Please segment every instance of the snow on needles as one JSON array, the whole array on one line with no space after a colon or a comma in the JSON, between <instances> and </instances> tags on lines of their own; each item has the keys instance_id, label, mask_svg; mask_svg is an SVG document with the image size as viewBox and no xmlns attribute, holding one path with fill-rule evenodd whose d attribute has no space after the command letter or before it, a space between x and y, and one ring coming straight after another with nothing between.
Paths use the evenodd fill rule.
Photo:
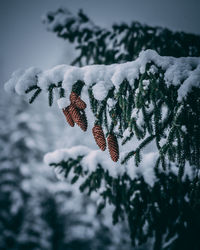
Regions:
<instances>
[{"instance_id":1,"label":"snow on needles","mask_svg":"<svg viewBox=\"0 0 200 250\"><path fill-rule=\"evenodd\" d=\"M116 179L119 176L123 176L125 173L133 180L140 176L144 177L146 183L147 183L152 187L156 180L154 169L155 163L158 157L158 152L152 152L146 153L142 155L142 163L140 167L136 167L134 159L130 159L127 163L122 166L120 162L114 163L109 157L105 157L105 153L100 150L94 150L85 146L77 146L67 149L58 149L53 152L47 153L44 158L44 162L49 165L54 164L58 164L58 165L62 162L66 162L70 159L77 159L78 155L83 157L80 162L85 174L90 174L95 171L100 164L103 167L104 171L108 171L109 175ZM187 163L186 163L184 176L192 179L193 175L193 170L191 166ZM62 171L63 170L56 166L55 171L59 179L64 180L65 178ZM172 164L171 169L174 174L178 176L178 170L174 163ZM163 170L160 168L161 172Z\"/></svg>"},{"instance_id":2,"label":"snow on needles","mask_svg":"<svg viewBox=\"0 0 200 250\"><path fill-rule=\"evenodd\" d=\"M118 89L123 80L127 79L132 87L135 80L139 78L139 75L144 73L146 68L147 63L151 63L163 69L165 73L164 74L165 83L169 86L171 85L180 86L178 90L178 101L181 101L187 94L193 86L198 87L200 86L200 58L194 57L179 58L159 56L154 50L147 50L141 52L138 58L134 61L121 64L115 64L106 66L104 65L94 65L82 67L78 67L65 65L59 65L51 69L43 71L37 68L32 67L24 71L20 70L13 73L10 80L5 84L5 88L7 91L11 91L15 90L18 94L22 95L31 86L35 85L39 86L42 90L47 91L49 87L52 83L56 84L62 81L62 86L66 91L66 98L70 94L72 86L77 80L84 81L87 87L95 84L93 88L94 95L97 100L102 100L113 86Z\"/></svg>"},{"instance_id":3,"label":"snow on needles","mask_svg":"<svg viewBox=\"0 0 200 250\"><path fill-rule=\"evenodd\" d=\"M85 82L84 91L92 86L94 97L98 100L103 100L111 88L118 89L125 78L129 81L131 87L134 88L134 81L140 77L146 70L146 64L151 63L152 65L149 71L154 74L157 68L161 68L164 73L164 81L167 86L173 85L178 87L178 101L182 101L186 97L188 92L194 87L200 87L200 58L194 57L179 58L159 56L154 50L147 50L141 52L138 58L134 61L121 64L106 65L94 65L82 67L78 67L66 65L59 65L53 68L44 71L33 67L26 70L19 70L13 73L10 80L5 85L5 89L11 92L15 92L21 95L25 94L26 90L32 86L36 86L42 89L43 91L48 92L50 85L53 84L59 87L61 84L65 91L65 97L57 99L60 110L69 104L69 96L71 92L73 84L80 80ZM109 152L103 152L91 149L85 146L77 146L73 148L57 150L52 153L48 153L45 157L45 162L50 165L52 163L58 163L62 161L66 161L71 158L74 159L82 155L81 163L85 172L93 172L99 164L107 170L111 176L116 177L126 172L132 180L139 175L143 175L145 180L149 185L153 185L155 179L155 175L153 170L153 166L158 156L158 152L149 151L142 155L142 163L140 168L135 167L134 159L130 159L123 167L120 163L113 163L110 158L104 156ZM140 126L143 120L142 113L134 108L133 115L138 117L137 122ZM109 108L113 106L113 100L110 98L108 101ZM143 86L149 86L150 81L143 80ZM126 152L120 149L120 158L122 159ZM129 133L129 131L125 131L125 135ZM174 173L178 169L174 167ZM138 89L134 90L136 94Z\"/></svg>"},{"instance_id":4,"label":"snow on needles","mask_svg":"<svg viewBox=\"0 0 200 250\"><path fill-rule=\"evenodd\" d=\"M63 65L59 65L51 69L43 71L37 68L30 68L24 71L20 71L14 72L9 81L5 85L5 89L8 91L15 91L21 95L25 94L26 89L33 85L36 85L45 91L48 91L49 86L52 84L56 84L62 81L62 86L66 92L66 97L68 98L73 84L78 80L83 81L87 87L93 85L93 91L94 95L97 100L102 100L113 86L118 89L123 80L127 79L132 87L134 86L134 81L139 78L140 74L144 74L147 63L151 63L156 66L161 68L164 72L164 79L167 86L174 85L179 87L178 92L178 101L180 102L185 97L192 87L200 87L200 58L194 57L177 58L171 57L165 57L159 56L154 50L147 50L141 52L138 58L134 61L121 64L115 64L106 66L104 65L94 65L82 67Z\"/></svg>"}]
</instances>

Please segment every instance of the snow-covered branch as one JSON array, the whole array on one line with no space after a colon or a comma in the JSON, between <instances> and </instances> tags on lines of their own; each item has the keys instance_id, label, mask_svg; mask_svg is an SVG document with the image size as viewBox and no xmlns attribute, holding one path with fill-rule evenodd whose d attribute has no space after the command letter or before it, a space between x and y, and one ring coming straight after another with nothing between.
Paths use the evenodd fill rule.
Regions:
<instances>
[{"instance_id":1,"label":"snow-covered branch","mask_svg":"<svg viewBox=\"0 0 200 250\"><path fill-rule=\"evenodd\" d=\"M135 61L122 64L115 64L107 66L103 65L94 65L82 67L78 67L65 65L59 65L49 70L43 71L37 68L30 68L24 71L18 71L13 74L11 78L5 85L6 90L16 92L21 95L35 91L31 98L31 103L42 90L49 95L49 104L51 105L54 98L58 100L59 107L64 111L67 107L71 108L71 117L75 114L74 120L84 131L87 130L87 122L85 114L84 124L81 124L83 115L76 107L70 106L71 98L71 92L75 92L78 98L83 93L84 99L93 112L93 117L91 123L98 124L104 128L106 132L106 136L113 133L117 136L120 143L120 159L123 164L134 156L137 167L141 161L141 153L152 141L156 141L156 146L160 156L157 163L166 166L164 156L168 156L171 161L175 162L177 158L181 166L185 166L185 160L189 160L190 164L199 166L199 162L196 162L196 151L189 149L191 154L195 154L194 159L184 153L185 149L182 145L189 134L190 140L198 135L197 126L198 120L194 119L198 112L200 84L200 58L190 57L185 58L163 57L159 56L155 51L148 50L140 53L140 55ZM114 150L109 148L111 156L115 162L118 160L118 150L115 146ZM131 147L132 139L136 140L135 147ZM198 149L198 143L192 143L193 146ZM65 112L66 118L69 118L68 113L67 109ZM197 110L192 107L196 106ZM198 105L194 105L196 101Z\"/></svg>"},{"instance_id":2,"label":"snow-covered branch","mask_svg":"<svg viewBox=\"0 0 200 250\"><path fill-rule=\"evenodd\" d=\"M178 86L178 101L181 101L193 87L200 87L200 58L190 57L183 58L163 57L159 56L155 51L147 50L148 51L141 52L138 58L134 61L121 64L115 64L107 66L103 65L94 65L82 67L63 65L59 65L51 69L43 71L37 68L30 68L26 70L21 70L14 72L9 81L5 85L5 89L9 91L15 91L20 95L25 94L29 89L33 90L39 88L44 91L48 92L51 85L54 84L56 88L62 87L65 91L65 96L69 97L73 84L79 80L84 82L87 88L93 85L93 92L95 99L100 101L104 99L108 92L113 87L118 90L124 79L127 80L132 88L134 88L135 81L140 79L141 75L145 74L147 64L152 64L148 72L155 75L160 67L164 72L164 82L168 88L171 85ZM146 89L148 87L149 82L145 81Z\"/></svg>"},{"instance_id":3,"label":"snow-covered branch","mask_svg":"<svg viewBox=\"0 0 200 250\"><path fill-rule=\"evenodd\" d=\"M115 24L109 29L98 26L93 23L88 16L87 16L81 11L76 15L72 14L69 10L60 8L57 11L49 12L43 16L43 22L48 30L55 33L60 37L76 44L76 48L80 53L72 64L84 65L87 64L107 64L131 61L137 58L139 54L142 50L151 49L156 51L163 56L173 56L177 57L190 56L200 56L200 36L181 32L174 32L168 29L159 27L153 27L136 22L129 24L124 23L120 24Z\"/></svg>"}]
</instances>

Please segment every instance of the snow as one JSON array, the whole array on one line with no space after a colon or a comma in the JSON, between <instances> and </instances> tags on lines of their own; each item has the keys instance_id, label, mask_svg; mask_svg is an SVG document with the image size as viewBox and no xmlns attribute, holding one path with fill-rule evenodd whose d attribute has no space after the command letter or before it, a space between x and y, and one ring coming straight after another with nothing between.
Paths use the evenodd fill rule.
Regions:
<instances>
[{"instance_id":1,"label":"snow","mask_svg":"<svg viewBox=\"0 0 200 250\"><path fill-rule=\"evenodd\" d=\"M109 157L105 157L105 152L103 152L99 150L93 150L85 146L76 146L68 149L59 149L51 153L47 153L44 158L44 162L49 165L53 163L57 164L61 162L61 161L65 161L65 162L71 158L71 159L75 159L79 156L84 156L81 161L81 165L83 166L84 171L91 173L95 171L99 163L103 165L105 170L108 170L111 175L111 176L116 177L120 171L121 165L120 167L120 163L113 163L111 159Z\"/></svg>"},{"instance_id":2,"label":"snow","mask_svg":"<svg viewBox=\"0 0 200 250\"><path fill-rule=\"evenodd\" d=\"M32 67L28 69L27 69L24 74L20 77L16 84L15 89L16 92L20 95L24 94L25 91L30 87L37 84L37 75L42 71L38 68Z\"/></svg>"},{"instance_id":3,"label":"snow","mask_svg":"<svg viewBox=\"0 0 200 250\"><path fill-rule=\"evenodd\" d=\"M81 146L75 146L77 147L73 147L67 150L68 149L63 149L57 150L52 153L47 153L44 158L44 162L47 164L56 163L58 163L62 161L67 161L69 157L76 159L78 156L83 155L84 155L90 152L90 151L87 147Z\"/></svg>"},{"instance_id":4,"label":"snow","mask_svg":"<svg viewBox=\"0 0 200 250\"><path fill-rule=\"evenodd\" d=\"M63 77L64 73L68 70L69 66L65 65L58 65L51 69L40 72L42 73L38 75L38 86L43 90L49 91L48 90L49 86L53 83L55 84L63 81Z\"/></svg>"},{"instance_id":5,"label":"snow","mask_svg":"<svg viewBox=\"0 0 200 250\"><path fill-rule=\"evenodd\" d=\"M7 82L6 82L5 86L5 90L8 92L14 92L15 90L15 86L18 81L20 77L20 76L24 74L25 70L21 69L18 70L14 72L13 73L11 76L10 80Z\"/></svg>"},{"instance_id":6,"label":"snow","mask_svg":"<svg viewBox=\"0 0 200 250\"><path fill-rule=\"evenodd\" d=\"M65 108L70 104L69 99L63 97L63 98L58 99L57 102L59 109L64 109Z\"/></svg>"},{"instance_id":7,"label":"snow","mask_svg":"<svg viewBox=\"0 0 200 250\"><path fill-rule=\"evenodd\" d=\"M78 67L65 65L59 65L48 70L43 71L37 68L30 68L24 71L22 70L13 73L10 80L5 84L5 89L11 92L15 90L18 94L25 94L26 89L33 85L38 85L45 93L53 82L57 87L60 82L65 91L65 98L57 98L58 105L60 109L64 108L69 105L69 96L71 92L73 84L79 80L85 83L82 94L84 100L89 105L87 94L87 90L91 87L95 98L99 101L104 100L109 90L114 87L117 90L124 79L128 80L132 88L135 88L134 83L139 76L145 72L147 63L152 63L150 70L152 75L160 67L164 73L164 81L167 86L173 85L178 87L178 101L181 102L191 90L193 86L200 87L200 58L194 57L181 58L165 57L159 56L154 50L147 50L141 52L138 58L134 61L121 64L103 65L94 65L82 67ZM89 118L88 123L89 127L85 137L81 139L82 146L76 144L80 144L79 132L75 129L73 133L69 128L69 135L76 134L67 146L73 148L58 150L52 153L47 154L44 159L46 164L57 163L62 161L66 161L70 158L74 159L79 156L83 156L81 163L85 171L90 173L96 170L99 164L103 166L105 170L108 170L109 174L114 178L127 172L131 179L137 178L137 176L143 175L146 181L149 185L153 185L155 179L153 167L158 156L155 148L153 144L149 147L145 148L145 153L142 154L142 161L141 166L137 168L133 159L130 159L127 163L122 166L120 162L131 148L136 149L140 142L135 138L122 147L120 138L118 142L120 146L120 159L118 163L113 163L110 159L108 151L104 152L96 149L98 147L88 148L93 145L90 126L94 123L94 117L88 108L86 111ZM131 117L136 118L137 125L142 127L144 122L143 113L135 107L132 111ZM115 103L114 98L109 98L107 103L110 111ZM146 88L152 83L145 78L142 83ZM168 110L163 105L163 120ZM139 89L134 89L135 96L139 93ZM128 136L130 131L124 131L124 136ZM178 168L174 167L174 173L177 174ZM58 168L57 172L62 178L62 174ZM148 110L151 110L153 106L151 103Z\"/></svg>"},{"instance_id":8,"label":"snow","mask_svg":"<svg viewBox=\"0 0 200 250\"><path fill-rule=\"evenodd\" d=\"M140 165L138 168L135 164L134 158L131 158L128 162L123 165L120 164L120 162L115 163L111 160L109 156L105 156L105 152L98 150L94 150L85 146L79 146L81 145L66 149L57 149L56 151L46 154L44 158L44 162L49 165L54 164L58 164L58 166L60 162L66 162L70 159L77 159L78 156L83 156L80 162L86 175L90 174L95 171L99 166L103 167L104 171L108 171L109 175L114 178L117 178L118 176L122 176L126 173L132 180L136 179L141 176L143 176L146 183L152 187L153 187L156 180L154 169L155 164L157 159L160 153L151 151L152 152L143 152L141 156L142 160ZM186 163L184 177L193 178L193 169L187 161ZM57 176L60 180L64 180L65 178L63 171L61 167L55 167L55 171ZM171 170L174 174L178 176L178 169L175 164L172 163ZM121 152L121 160L126 154L126 152ZM164 171L161 169L160 167L160 171ZM103 190L101 187L102 190L99 190L99 192Z\"/></svg>"},{"instance_id":9,"label":"snow","mask_svg":"<svg viewBox=\"0 0 200 250\"><path fill-rule=\"evenodd\" d=\"M93 90L93 94L95 98L96 99L101 101L104 100L107 95L109 88L104 81L101 81L97 82L97 84L95 84L92 90Z\"/></svg>"},{"instance_id":10,"label":"snow","mask_svg":"<svg viewBox=\"0 0 200 250\"><path fill-rule=\"evenodd\" d=\"M93 85L93 91L94 95L97 100L103 100L109 91L114 86L117 90L124 79L128 80L132 87L134 87L134 81L139 78L139 75L144 73L146 68L147 63L152 63L156 67L160 67L164 72L164 79L167 86L173 85L175 86L179 86L178 93L178 101L181 102L191 90L193 86L200 87L200 58L195 57L177 58L159 56L154 50L147 50L141 52L138 58L134 61L121 64L115 64L106 66L104 65L94 65L82 67L78 67L65 65L59 65L49 70L43 71L37 68L30 68L24 71L18 71L13 74L10 79L5 85L5 90L10 91L15 90L19 95L24 94L26 89L31 86L37 84L42 90L47 91L49 87L52 83L56 84L62 81L62 86L66 92L66 97L68 97L71 91L72 85L78 80L83 81L88 88ZM150 82L147 81L142 81L147 87Z\"/></svg>"},{"instance_id":11,"label":"snow","mask_svg":"<svg viewBox=\"0 0 200 250\"><path fill-rule=\"evenodd\" d=\"M99 197L98 193L91 199L79 191L78 184L72 185L67 182L61 182L55 179L55 175L47 165L41 163L41 155L46 152L58 147L70 147L85 142L91 145L95 145L95 149L98 149L92 137L93 144L87 135L83 134L77 126L73 130L63 123L65 118L62 112L57 112L56 106L50 109L44 104L42 95L32 106L28 105L23 99L13 95L5 95L3 91L0 99L1 135L0 139L1 151L1 168L3 175L0 182L4 181L0 193L9 192L9 195L5 194L5 200L10 202L9 211L1 207L7 219L11 219L21 211L23 211L24 218L21 222L20 240L26 243L33 239L32 242L43 241L40 245L39 249L50 249L50 245L44 247L50 227L46 227L43 223L42 216L37 213L46 212L46 199L49 195L56 204L56 212L58 216L67 222L66 227L60 230L66 235L65 241L68 242L76 237L77 242L83 236L76 233L76 227L82 224L85 228L85 238L89 237L92 233L96 235L92 237L95 243L103 224L107 227L106 236L110 235L109 238L112 239L113 244L119 246L118 242L122 242L121 237L125 229L121 229L121 225L112 226L112 215L111 206L107 205L102 213L100 218L93 212L96 211L96 201ZM18 81L25 71L21 70L14 74L13 82L9 86L9 91L15 91L16 80ZM75 152L72 150L68 152L69 156L72 152L74 159L80 152L89 153L92 151L81 148ZM12 231L8 230L1 224L2 233L1 240L5 238L4 235L10 235ZM38 237L32 239L29 231L32 229L37 232ZM28 200L32 199L32 203L24 202L23 197L24 191L28 196ZM17 174L18 166L20 173L24 176L19 178ZM62 98L63 106L68 99ZM15 233L11 238L18 240ZM81 97L85 100L84 92ZM37 211L39 206L42 211ZM89 118L93 118L92 112ZM90 112L89 108L86 112ZM44 143L44 147L40 146ZM31 142L34 140L34 145ZM113 246L113 249L117 247Z\"/></svg>"},{"instance_id":12,"label":"snow","mask_svg":"<svg viewBox=\"0 0 200 250\"><path fill-rule=\"evenodd\" d=\"M129 137L130 135L130 129L128 128L123 132L123 137L126 138L124 137Z\"/></svg>"}]
</instances>

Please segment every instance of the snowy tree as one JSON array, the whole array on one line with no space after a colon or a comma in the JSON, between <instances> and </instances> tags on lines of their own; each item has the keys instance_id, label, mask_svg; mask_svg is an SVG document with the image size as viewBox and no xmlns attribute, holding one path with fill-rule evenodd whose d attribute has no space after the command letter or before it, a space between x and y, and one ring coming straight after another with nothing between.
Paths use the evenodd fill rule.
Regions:
<instances>
[{"instance_id":1,"label":"snowy tree","mask_svg":"<svg viewBox=\"0 0 200 250\"><path fill-rule=\"evenodd\" d=\"M138 22L133 22L129 25L125 23L121 24L115 24L109 29L98 27L82 10L75 16L66 9L59 9L53 12L49 12L43 17L43 21L48 30L56 33L60 37L76 44L76 48L79 52L79 54L72 64L77 64L81 65L94 63L99 64L108 64L131 61L137 58L139 54L142 50L151 49L156 51L163 56L173 56L177 57L186 56L200 56L200 36L189 34L182 32L173 32L168 29L159 27L153 27L142 24Z\"/></svg>"},{"instance_id":2,"label":"snowy tree","mask_svg":"<svg viewBox=\"0 0 200 250\"><path fill-rule=\"evenodd\" d=\"M110 229L110 225L112 222L109 217L109 213L105 213L100 215L96 214L96 205L93 199L80 194L77 186L72 186L67 183L58 183L51 185L50 189L48 184L44 194L41 194L43 211L43 217L46 221L52 231L51 237L49 240L52 249L58 250L67 249L73 250L80 249L92 249L96 250L101 249L121 249L122 245L120 241L124 240L123 245L125 245L126 249L130 249L130 240L124 233L124 227L118 227L114 231Z\"/></svg>"},{"instance_id":3,"label":"snowy tree","mask_svg":"<svg viewBox=\"0 0 200 250\"><path fill-rule=\"evenodd\" d=\"M24 187L24 182L30 174L29 167L30 165L34 165L36 161L34 162L36 158L41 162L43 152L42 149L42 141L37 132L37 120L33 121L31 126L29 122L30 118L29 112L26 113L22 111L29 108L24 100L14 97L2 95L0 101L1 105L0 114L1 127L0 136L1 141L0 146L1 153L0 158L0 205L0 230L1 228L0 245L0 249L16 249L18 246L18 236L24 221L25 208L27 203L30 198L30 194ZM40 143L37 143L39 139Z\"/></svg>"},{"instance_id":4,"label":"snowy tree","mask_svg":"<svg viewBox=\"0 0 200 250\"><path fill-rule=\"evenodd\" d=\"M113 204L113 223L127 218L133 245L138 246L150 239L154 239L154 249L196 249L200 248L199 233L200 229L199 200L200 134L199 130L200 118L200 57L187 57L175 58L179 56L199 56L199 36L182 33L174 33L165 29L153 28L134 23L130 26L126 25L113 26L111 30L104 30L95 25L81 12L75 17L68 11L60 10L56 12L47 14L44 21L49 29L56 32L60 36L78 44L76 49L80 49L80 56L72 63L87 64L95 62L108 64L121 61L134 60L129 62L107 65L93 65L81 67L62 65L44 71L37 68L31 68L13 73L12 77L5 85L5 89L20 95L30 94L31 104L42 91L48 95L49 105L56 99L59 107L70 126L71 138L75 137L84 144L69 148L59 149L46 155L44 160L49 165L54 167L58 177L79 186L81 190L91 195L95 193L98 197L97 203L99 212L108 204ZM86 142L79 134L71 132L76 123L85 134ZM169 36L173 39L173 43L166 43ZM97 145L99 149L92 142L92 134ZM155 49L141 51L148 48Z\"/></svg>"},{"instance_id":5,"label":"snowy tree","mask_svg":"<svg viewBox=\"0 0 200 250\"><path fill-rule=\"evenodd\" d=\"M19 233L18 240L18 249L24 250L29 249L39 250L40 249L48 249L48 250L52 249L50 240L52 232L51 229L43 218L42 215L42 208L38 195L37 196L28 200L28 203L25 208L24 217L24 222Z\"/></svg>"},{"instance_id":6,"label":"snowy tree","mask_svg":"<svg viewBox=\"0 0 200 250\"><path fill-rule=\"evenodd\" d=\"M1 130L0 135L1 143L0 172L0 227L1 231L0 242L0 249L56 249L76 249L77 244L93 249L101 248L103 244L105 249L110 249L111 245L117 248L120 244L117 238L122 238L121 227L115 230L116 237L113 237L110 227L111 221L108 221L108 215L97 216L94 210L95 206L94 201L90 199L85 200L85 196L79 194L78 190L70 185L64 183L60 184L48 169L42 164L42 156L49 148L46 144L55 137L52 131L45 126L48 122L42 114L36 112L42 109L40 102L31 110L25 101L17 96L9 95L2 95L0 100L1 104L0 114L1 120ZM79 227L83 231L89 232L84 234L85 238L77 233ZM52 122L51 124L59 128L58 124ZM47 117L49 117L48 111L44 107ZM48 135L47 142L44 141L44 137ZM130 244L127 238L127 250ZM45 130L42 130L41 120ZM93 206L93 213L90 212ZM44 132L44 136L40 135Z\"/></svg>"}]
</instances>

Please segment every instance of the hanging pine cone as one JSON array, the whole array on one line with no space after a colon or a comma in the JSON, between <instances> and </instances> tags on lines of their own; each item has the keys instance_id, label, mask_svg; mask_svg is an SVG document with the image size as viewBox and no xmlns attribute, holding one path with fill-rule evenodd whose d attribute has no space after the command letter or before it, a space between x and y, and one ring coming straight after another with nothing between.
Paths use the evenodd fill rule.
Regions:
<instances>
[{"instance_id":1,"label":"hanging pine cone","mask_svg":"<svg viewBox=\"0 0 200 250\"><path fill-rule=\"evenodd\" d=\"M107 138L109 152L112 160L115 162L117 162L119 158L119 149L117 139L115 135L113 134L109 134Z\"/></svg>"},{"instance_id":2,"label":"hanging pine cone","mask_svg":"<svg viewBox=\"0 0 200 250\"><path fill-rule=\"evenodd\" d=\"M84 131L88 130L87 129L88 124L86 115L84 110L81 111L82 123L80 125L81 129Z\"/></svg>"},{"instance_id":3,"label":"hanging pine cone","mask_svg":"<svg viewBox=\"0 0 200 250\"><path fill-rule=\"evenodd\" d=\"M69 109L70 114L74 122L84 131L88 130L87 129L87 121L86 117L84 120L83 116L78 109L74 104L70 104Z\"/></svg>"},{"instance_id":4,"label":"hanging pine cone","mask_svg":"<svg viewBox=\"0 0 200 250\"><path fill-rule=\"evenodd\" d=\"M87 105L86 104L80 97L79 95L75 102L76 107L82 110L84 110L85 109Z\"/></svg>"},{"instance_id":5,"label":"hanging pine cone","mask_svg":"<svg viewBox=\"0 0 200 250\"><path fill-rule=\"evenodd\" d=\"M72 91L70 95L70 100L73 105L78 97L78 93L77 95L76 93Z\"/></svg>"},{"instance_id":6,"label":"hanging pine cone","mask_svg":"<svg viewBox=\"0 0 200 250\"><path fill-rule=\"evenodd\" d=\"M76 104L74 105L79 109L84 110L86 107L86 103L79 97L81 96L78 96L75 92L71 92L70 96L70 100L72 104Z\"/></svg>"},{"instance_id":7,"label":"hanging pine cone","mask_svg":"<svg viewBox=\"0 0 200 250\"><path fill-rule=\"evenodd\" d=\"M105 151L106 147L106 142L103 130L101 126L99 125L95 125L92 130L94 138L96 142L96 143L102 151Z\"/></svg>"},{"instance_id":8,"label":"hanging pine cone","mask_svg":"<svg viewBox=\"0 0 200 250\"><path fill-rule=\"evenodd\" d=\"M64 107L63 112L68 123L71 127L74 127L74 122L70 114L69 110L69 106L65 108Z\"/></svg>"}]
</instances>

